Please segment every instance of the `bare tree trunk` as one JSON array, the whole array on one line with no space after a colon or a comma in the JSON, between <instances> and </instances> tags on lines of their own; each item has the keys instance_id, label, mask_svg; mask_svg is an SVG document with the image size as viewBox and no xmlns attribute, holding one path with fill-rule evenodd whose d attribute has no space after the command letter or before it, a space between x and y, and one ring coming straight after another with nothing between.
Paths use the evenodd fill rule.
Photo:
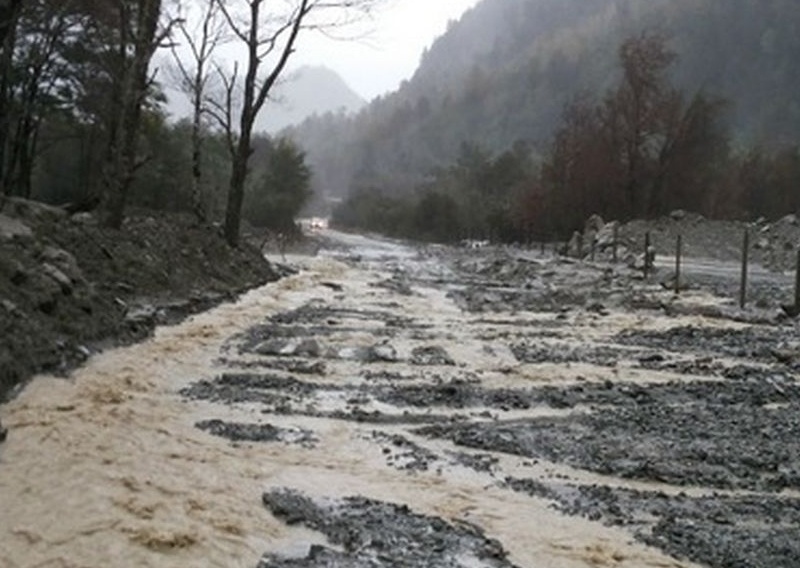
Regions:
<instances>
[{"instance_id":1,"label":"bare tree trunk","mask_svg":"<svg viewBox=\"0 0 800 568\"><path fill-rule=\"evenodd\" d=\"M179 24L179 29L185 41L185 46L191 53L193 66L188 66L184 61L176 43L172 47L172 53L179 75L179 87L190 99L192 106L192 130L191 134L192 152L192 174L191 203L192 209L199 221L205 222L208 216L202 196L203 117L208 112L206 98L209 76L209 66L216 48L224 41L223 24L220 19L220 6L217 0L203 0L205 8L199 31L199 37L195 37L190 31L187 22L183 19Z\"/></svg>"},{"instance_id":2,"label":"bare tree trunk","mask_svg":"<svg viewBox=\"0 0 800 568\"><path fill-rule=\"evenodd\" d=\"M238 246L241 221L241 213L244 195L244 188L247 176L247 172L249 156L251 152L250 147L250 139L245 142L240 141L237 149L237 153L234 159L232 167L232 173L227 201L224 231L225 238L229 245L233 247Z\"/></svg>"},{"instance_id":3,"label":"bare tree trunk","mask_svg":"<svg viewBox=\"0 0 800 568\"><path fill-rule=\"evenodd\" d=\"M202 107L196 106L194 110L192 128L192 186L191 190L192 208L198 220L201 222L207 221L207 216L202 197L202 145L203 141L202 136Z\"/></svg>"},{"instance_id":4,"label":"bare tree trunk","mask_svg":"<svg viewBox=\"0 0 800 568\"><path fill-rule=\"evenodd\" d=\"M243 103L240 124L239 138L233 160L231 178L227 203L224 233L227 243L233 247L238 247L245 182L247 178L249 157L252 153L251 142L253 126L257 115L263 106L272 88L285 67L294 50L294 46L305 18L314 5L313 0L300 0L292 20L290 20L271 37L265 40L260 34L260 8L263 0L250 0L250 28L246 31L237 30L235 33L241 38L246 40L248 51L248 68L244 83ZM289 34L276 62L270 73L257 88L258 74L262 56L259 52L264 44L270 45L272 50L279 36L287 29ZM229 22L233 22L232 17L222 8Z\"/></svg>"}]
</instances>

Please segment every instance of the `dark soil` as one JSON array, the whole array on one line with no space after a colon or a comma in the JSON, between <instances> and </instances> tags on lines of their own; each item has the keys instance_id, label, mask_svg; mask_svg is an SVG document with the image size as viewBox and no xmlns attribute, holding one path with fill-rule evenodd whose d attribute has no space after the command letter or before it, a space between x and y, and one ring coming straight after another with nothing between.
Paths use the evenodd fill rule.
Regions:
<instances>
[{"instance_id":1,"label":"dark soil","mask_svg":"<svg viewBox=\"0 0 800 568\"><path fill-rule=\"evenodd\" d=\"M7 396L11 390L37 372L65 373L96 351L108 345L129 343L147 337L157 324L170 323L235 297L243 291L276 279L278 275L255 247L245 244L236 250L226 246L218 228L199 224L189 216L140 211L132 212L120 231L102 228L87 214L69 217L62 210L27 201L7 200L1 212L0 238L0 400Z\"/></svg>"}]
</instances>

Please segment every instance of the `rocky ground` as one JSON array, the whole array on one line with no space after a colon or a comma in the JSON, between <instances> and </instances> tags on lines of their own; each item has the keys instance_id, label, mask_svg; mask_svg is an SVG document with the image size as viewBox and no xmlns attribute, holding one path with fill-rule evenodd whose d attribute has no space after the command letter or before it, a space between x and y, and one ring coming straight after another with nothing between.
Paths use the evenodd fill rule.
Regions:
<instances>
[{"instance_id":1,"label":"rocky ground","mask_svg":"<svg viewBox=\"0 0 800 568\"><path fill-rule=\"evenodd\" d=\"M711 259L737 262L741 261L745 231L749 233L749 255L752 262L774 272L792 272L796 265L798 247L800 243L800 219L793 214L772 222L762 219L751 222L709 220L700 215L683 211L675 211L671 215L653 220L639 220L623 223L614 221L606 222L596 215L588 220L582 233L576 233L568 244L566 252L573 257L590 257L592 253L592 243L595 242L595 258L607 260L613 256L613 241L616 233L618 258L631 262L641 255L645 247L646 234L650 234L650 243L657 255L675 256L678 237L681 236L683 254L690 258Z\"/></svg>"},{"instance_id":2,"label":"rocky ground","mask_svg":"<svg viewBox=\"0 0 800 568\"><path fill-rule=\"evenodd\" d=\"M343 307L313 302L293 311L276 314L234 340L229 351L250 359L246 365L233 356L224 364L240 368L185 388L184 397L226 405L255 404L266 417L303 417L368 424L388 466L412 473L466 467L511 491L550 501L556 510L629 531L635 538L672 556L712 567L788 567L800 564L800 549L793 535L800 520L800 343L797 323L779 310L779 298L765 297L759 307L740 311L733 300L700 286L679 297L623 265L573 263L505 250L457 251L435 248L422 251L418 263L439 267L434 271L397 265L392 276L373 285L410 298L435 281L468 316L457 333L392 303ZM304 559L266 556L259 566L473 566L457 559L462 546L479 551L443 520L425 519L423 533L435 536L447 554L418 556L404 539L415 523L387 503L368 503L355 497L336 504L321 504L294 493L264 495L266 506L281 517L327 534L334 549L316 544ZM211 430L201 422L197 426L232 441L316 443L313 432L282 433L273 427L233 424ZM339 360L361 364L360 378L331 381ZM492 561L480 552L478 566L503 566L506 553L500 542L491 547ZM487 368L453 354L467 342L481 361L497 361ZM356 348L338 344L344 334L360 334L374 338ZM371 517L386 531L365 532L363 517ZM346 302L346 284L329 283ZM356 253L350 260L358 265L369 261ZM521 465L509 467L509 456L521 459ZM480 530L469 535L483 543Z\"/></svg>"},{"instance_id":3,"label":"rocky ground","mask_svg":"<svg viewBox=\"0 0 800 568\"><path fill-rule=\"evenodd\" d=\"M0 213L0 399L35 372L65 373L98 350L111 345L139 340L149 335L156 324L170 322L234 298L243 291L277 278L274 270L251 245L235 251L226 246L215 228L198 225L191 217L138 211L128 218L122 231L101 229L89 213L70 216L60 209L22 200L7 200Z\"/></svg>"},{"instance_id":4,"label":"rocky ground","mask_svg":"<svg viewBox=\"0 0 800 568\"><path fill-rule=\"evenodd\" d=\"M122 551L143 566L236 565L264 568L337 566L437 568L510 567L788 568L800 565L800 381L800 324L781 307L792 297L791 279L765 271L743 310L735 297L735 272L711 262L678 293L662 284L670 263L648 278L629 264L561 258L527 249L422 247L332 233L317 258L288 257L300 272L137 347L93 359L58 400L38 400L33 392L1 410L11 432L0 474L0 505L15 522L0 525L0 560L24 567L74 556L89 566L108 563L107 550ZM42 525L24 496L41 494L41 486L68 498L48 503L47 518L81 511L82 523L70 536ZM96 489L78 503L70 497L69 475L47 476L51 464L72 463L80 455L80 483ZM48 466L26 449L23 439L40 441ZM102 426L85 433L87 420Z\"/></svg>"}]
</instances>

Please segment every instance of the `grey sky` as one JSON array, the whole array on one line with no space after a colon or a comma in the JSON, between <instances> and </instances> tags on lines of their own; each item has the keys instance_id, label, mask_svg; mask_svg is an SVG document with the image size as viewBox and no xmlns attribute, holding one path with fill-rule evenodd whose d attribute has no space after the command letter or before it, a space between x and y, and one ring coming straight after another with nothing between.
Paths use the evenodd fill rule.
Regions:
<instances>
[{"instance_id":1,"label":"grey sky","mask_svg":"<svg viewBox=\"0 0 800 568\"><path fill-rule=\"evenodd\" d=\"M368 35L363 39L348 41L337 41L315 33L301 37L297 51L293 56L291 67L298 67L304 65L324 65L338 72L353 89L368 100L397 88L403 80L410 78L417 67L424 49L447 30L448 21L457 19L468 9L477 4L480 0L389 0L388 4L376 12L371 20L360 25L368 29Z\"/></svg>"}]
</instances>

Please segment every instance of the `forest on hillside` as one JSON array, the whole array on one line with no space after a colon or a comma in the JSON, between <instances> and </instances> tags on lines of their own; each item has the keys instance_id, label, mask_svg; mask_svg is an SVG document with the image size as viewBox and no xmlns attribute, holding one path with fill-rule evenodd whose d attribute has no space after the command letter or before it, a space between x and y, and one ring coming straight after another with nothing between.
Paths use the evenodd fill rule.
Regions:
<instances>
[{"instance_id":1,"label":"forest on hillside","mask_svg":"<svg viewBox=\"0 0 800 568\"><path fill-rule=\"evenodd\" d=\"M723 4L712 0L557 0L484 0L457 22L424 54L418 71L398 91L377 100L355 117L319 116L288 132L307 152L318 194L334 198L359 195L361 213L342 212L346 218L359 217L372 201L388 211L417 206L435 186L437 195L465 207L475 202L472 182L456 183L453 178L464 177L465 162L478 170L515 158L514 170L523 172L531 191L520 197L520 182L501 190L484 188L480 191L516 195L505 208L521 213L523 203L542 203L542 171L552 159L554 146L578 100L600 106L625 78L619 50L627 40L647 34L660 36L672 57L660 76L667 88L680 93L682 104L712 113L716 144L714 167L683 175L697 180L688 185L703 185L704 198L688 186L641 209L631 203L610 208L608 199L584 188L580 214L604 211L611 216L654 215L670 207L691 208L712 216L774 216L790 212L794 204L785 187L796 170L800 107L796 96L800 74L800 14L793 3L779 0L732 0ZM473 222L452 234L491 233L521 235L521 220L504 219L505 228L483 229ZM540 232L566 232L579 222L572 208L554 221L551 209ZM560 199L567 203L574 196L562 190ZM742 189L750 184L760 190Z\"/></svg>"}]
</instances>

